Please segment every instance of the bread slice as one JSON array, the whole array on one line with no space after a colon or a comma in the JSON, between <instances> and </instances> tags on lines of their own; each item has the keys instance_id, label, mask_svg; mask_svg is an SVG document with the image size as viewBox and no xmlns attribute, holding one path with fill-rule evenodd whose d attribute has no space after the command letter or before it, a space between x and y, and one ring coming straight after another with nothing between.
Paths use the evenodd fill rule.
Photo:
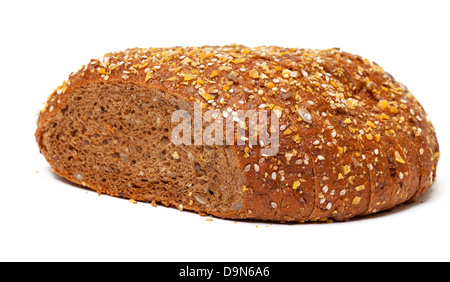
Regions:
<instances>
[{"instance_id":1,"label":"bread slice","mask_svg":"<svg viewBox=\"0 0 450 282\"><path fill-rule=\"evenodd\" d=\"M154 203L224 218L295 222L336 220L341 221L390 209L400 204L413 201L430 188L436 177L439 149L435 131L423 108L406 87L376 64L360 57L336 49L316 50L263 46L252 48L239 45L219 46L158 48L136 48L108 54L85 65L52 93L39 117L36 137L40 150L56 173L73 182L107 195ZM212 113L212 120L233 121L232 129L242 128L247 137L227 136L225 122L219 123L222 131L214 131L213 137L231 142L215 143L197 142L196 131L204 135L211 128L207 122L199 122L195 115ZM267 125L267 132L250 124L250 117L240 119L239 112L259 112L264 110L278 118ZM192 134L181 143L173 139L180 123L174 122L175 112L186 118ZM254 128L260 141L256 145L249 142ZM278 146L260 140L279 136ZM273 155L266 152L272 145L277 149Z\"/></svg>"}]
</instances>

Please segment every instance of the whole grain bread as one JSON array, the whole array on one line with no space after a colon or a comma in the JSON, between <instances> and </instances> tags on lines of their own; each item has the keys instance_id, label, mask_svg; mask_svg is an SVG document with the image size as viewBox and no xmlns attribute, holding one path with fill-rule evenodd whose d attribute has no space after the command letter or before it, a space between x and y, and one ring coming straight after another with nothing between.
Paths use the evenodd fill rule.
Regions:
<instances>
[{"instance_id":1,"label":"whole grain bread","mask_svg":"<svg viewBox=\"0 0 450 282\"><path fill-rule=\"evenodd\" d=\"M56 173L69 180L104 194L146 202L151 202L224 218L296 222L334 220L340 221L391 209L400 204L417 200L434 183L439 155L439 147L434 129L423 108L406 87L374 62L336 49L316 50L263 46L252 48L239 45L219 46L132 49L108 54L85 65L52 93L39 117L36 137L40 150ZM219 110L224 117L238 110L269 109L276 112L279 119L280 136L278 153L271 157L261 153L263 146L237 145L175 145L170 138L174 125L171 116L178 109L194 114L194 103L201 103L203 110Z\"/></svg>"}]
</instances>

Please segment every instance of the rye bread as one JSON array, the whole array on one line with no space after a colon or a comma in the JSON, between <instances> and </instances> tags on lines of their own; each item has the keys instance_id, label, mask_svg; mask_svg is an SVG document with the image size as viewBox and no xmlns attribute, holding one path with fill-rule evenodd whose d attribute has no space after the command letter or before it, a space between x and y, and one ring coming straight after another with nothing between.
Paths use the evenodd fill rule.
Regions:
<instances>
[{"instance_id":1,"label":"rye bread","mask_svg":"<svg viewBox=\"0 0 450 282\"><path fill-rule=\"evenodd\" d=\"M219 46L132 49L106 54L103 58L92 60L53 91L39 117L36 137L40 150L56 173L75 183L108 195L169 206L224 218L296 222L334 220L341 221L390 209L400 204L413 201L430 188L436 177L439 149L435 131L423 108L406 87L376 64L366 59L336 49L314 50L265 46L251 48L239 45ZM263 146L236 145L174 145L170 137L175 125L170 116L179 109L194 116L194 103L201 103L204 111L217 109L224 118L239 110L269 109L278 113L280 130L279 151L274 157L261 154Z\"/></svg>"}]
</instances>

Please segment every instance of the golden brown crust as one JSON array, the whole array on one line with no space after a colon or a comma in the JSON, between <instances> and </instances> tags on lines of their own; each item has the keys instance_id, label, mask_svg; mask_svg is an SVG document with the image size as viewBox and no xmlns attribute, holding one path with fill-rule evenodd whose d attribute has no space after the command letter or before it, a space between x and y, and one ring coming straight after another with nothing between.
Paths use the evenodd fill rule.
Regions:
<instances>
[{"instance_id":1,"label":"golden brown crust","mask_svg":"<svg viewBox=\"0 0 450 282\"><path fill-rule=\"evenodd\" d=\"M206 109L234 110L265 109L277 110L280 114L280 152L274 157L261 156L259 147L233 146L245 183L242 188L246 194L245 213L222 215L226 217L282 221L341 220L385 210L407 201L415 200L431 186L435 178L439 152L435 131L423 108L403 84L396 81L378 65L360 57L334 49L312 50L266 46L251 48L239 45L219 46L132 49L108 54L84 66L53 92L39 118L36 138L42 151L41 139L43 130L73 90L88 84L122 82L159 89L188 101L204 103ZM304 110L313 116L311 120L305 120ZM78 182L62 172L57 172L72 181Z\"/></svg>"}]
</instances>

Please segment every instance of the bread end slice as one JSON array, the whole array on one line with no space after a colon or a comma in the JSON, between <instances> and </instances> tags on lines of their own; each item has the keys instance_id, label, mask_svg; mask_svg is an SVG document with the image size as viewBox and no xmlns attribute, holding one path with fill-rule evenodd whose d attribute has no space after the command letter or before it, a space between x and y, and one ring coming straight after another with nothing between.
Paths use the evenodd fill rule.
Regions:
<instances>
[{"instance_id":1,"label":"bread end slice","mask_svg":"<svg viewBox=\"0 0 450 282\"><path fill-rule=\"evenodd\" d=\"M104 194L146 202L155 202L166 206L229 218L245 218L244 193L244 183L232 146L216 146L174 145L171 141L171 130L177 124L171 123L171 113L177 110L193 111L192 104L176 96L155 88L144 87L130 83L102 83L88 84L75 88L72 93L63 97L59 109L41 118L36 136L41 151L56 173L73 182Z\"/></svg>"}]
</instances>

